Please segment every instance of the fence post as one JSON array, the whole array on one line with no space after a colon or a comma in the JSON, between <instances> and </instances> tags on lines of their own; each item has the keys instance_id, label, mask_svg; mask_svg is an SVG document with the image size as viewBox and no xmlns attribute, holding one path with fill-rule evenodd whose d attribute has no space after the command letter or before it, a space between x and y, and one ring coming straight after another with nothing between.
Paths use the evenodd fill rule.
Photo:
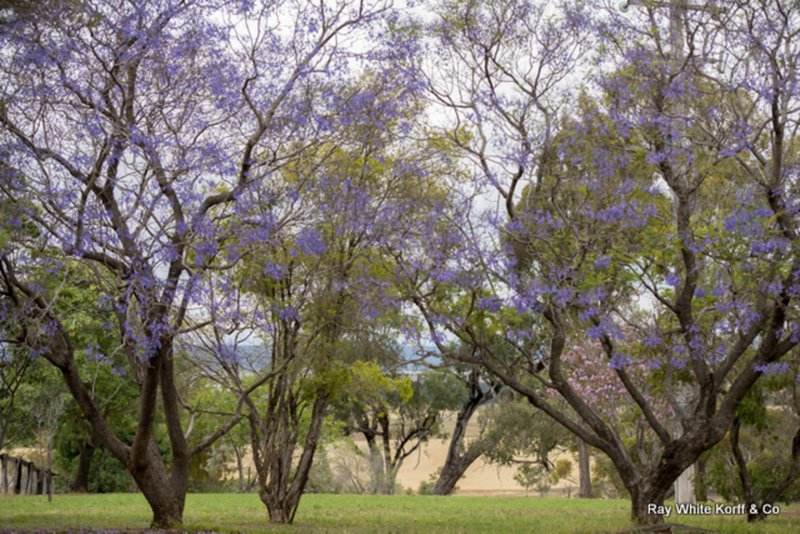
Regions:
<instances>
[{"instance_id":1,"label":"fence post","mask_svg":"<svg viewBox=\"0 0 800 534\"><path fill-rule=\"evenodd\" d=\"M19 494L24 495L28 495L28 490L30 475L30 464L24 460L20 460L20 489Z\"/></svg>"},{"instance_id":2,"label":"fence post","mask_svg":"<svg viewBox=\"0 0 800 534\"><path fill-rule=\"evenodd\" d=\"M0 454L0 495L7 494L32 495L52 495L53 489L53 479L54 475L50 469L40 468L33 463L20 458L13 457L6 454Z\"/></svg>"},{"instance_id":3,"label":"fence post","mask_svg":"<svg viewBox=\"0 0 800 534\"><path fill-rule=\"evenodd\" d=\"M19 463L18 459L9 456L8 461L9 466L8 469L9 479L8 486L8 490L9 494L14 494L18 493L19 475Z\"/></svg>"},{"instance_id":4,"label":"fence post","mask_svg":"<svg viewBox=\"0 0 800 534\"><path fill-rule=\"evenodd\" d=\"M30 464L30 471L29 494L34 495L39 495L39 470L34 464Z\"/></svg>"}]
</instances>

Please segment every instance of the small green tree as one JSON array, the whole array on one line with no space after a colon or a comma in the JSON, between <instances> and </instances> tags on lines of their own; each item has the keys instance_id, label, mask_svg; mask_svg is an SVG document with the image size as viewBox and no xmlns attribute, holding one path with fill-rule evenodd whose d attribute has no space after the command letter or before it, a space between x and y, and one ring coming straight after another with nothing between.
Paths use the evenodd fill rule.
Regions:
<instances>
[{"instance_id":1,"label":"small green tree","mask_svg":"<svg viewBox=\"0 0 800 534\"><path fill-rule=\"evenodd\" d=\"M764 507L780 500L788 502L800 499L800 485L798 481L800 468L800 388L792 376L772 376L760 383L748 393L737 411L737 416L728 437L715 448L709 457L708 482L727 500L738 499L746 504L748 522L765 519Z\"/></svg>"},{"instance_id":2,"label":"small green tree","mask_svg":"<svg viewBox=\"0 0 800 534\"><path fill-rule=\"evenodd\" d=\"M355 362L350 369L350 378L338 400L336 414L345 424L345 432L362 436L367 443L367 451L361 453L368 456L371 473L370 493L394 494L397 474L406 459L419 451L423 444L433 438L441 435L441 425L446 413L458 407L461 383L447 372L424 371L411 375L403 375L386 371L374 362Z\"/></svg>"}]
</instances>

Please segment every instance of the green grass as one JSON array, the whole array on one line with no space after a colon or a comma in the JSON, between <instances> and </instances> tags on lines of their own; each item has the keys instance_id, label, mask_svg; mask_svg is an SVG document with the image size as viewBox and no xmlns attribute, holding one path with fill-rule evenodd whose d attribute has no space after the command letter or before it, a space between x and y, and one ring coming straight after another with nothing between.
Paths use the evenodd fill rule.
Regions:
<instances>
[{"instance_id":1,"label":"green grass","mask_svg":"<svg viewBox=\"0 0 800 534\"><path fill-rule=\"evenodd\" d=\"M306 495L303 499L293 527L272 528L267 524L266 511L256 495L220 494L194 494L187 497L184 528L188 531L258 532L378 532L382 533L431 532L520 532L552 533L619 532L633 529L628 521L629 503L621 500L587 500L556 498L489 497L457 496L451 497L403 496ZM109 494L105 495L56 495L52 504L40 496L0 497L0 530L30 531L35 530L146 529L151 518L145 499L139 494ZM748 525L742 517L671 517L669 521L725 533L744 532L777 533L800 532L800 504L783 508L781 515L756 525Z\"/></svg>"}]
</instances>

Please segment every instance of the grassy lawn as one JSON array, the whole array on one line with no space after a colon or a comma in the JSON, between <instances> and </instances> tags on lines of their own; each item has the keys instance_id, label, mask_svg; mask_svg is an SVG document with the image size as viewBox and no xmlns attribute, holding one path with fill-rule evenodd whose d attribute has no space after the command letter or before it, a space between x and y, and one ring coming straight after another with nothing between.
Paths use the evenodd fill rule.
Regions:
<instances>
[{"instance_id":1,"label":"grassy lawn","mask_svg":"<svg viewBox=\"0 0 800 534\"><path fill-rule=\"evenodd\" d=\"M267 524L266 511L256 495L220 494L192 494L187 499L184 528L189 531L254 532L494 532L570 533L631 531L628 502L619 500L586 500L555 498L489 497L458 496L452 497L410 496L307 495L303 498L294 527L270 528ZM108 495L56 495L52 504L44 496L0 497L0 530L31 531L52 530L145 529L150 522L150 513L144 498L137 494L112 494ZM800 504L782 508L782 514L755 526L747 525L743 517L671 517L668 521L720 532L750 532L773 533L800 532Z\"/></svg>"}]
</instances>

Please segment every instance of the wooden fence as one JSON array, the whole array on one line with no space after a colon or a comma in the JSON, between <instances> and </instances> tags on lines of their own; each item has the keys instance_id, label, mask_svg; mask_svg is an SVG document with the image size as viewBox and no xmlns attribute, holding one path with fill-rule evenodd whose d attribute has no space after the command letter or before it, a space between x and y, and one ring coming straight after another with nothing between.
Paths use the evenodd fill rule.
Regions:
<instances>
[{"instance_id":1,"label":"wooden fence","mask_svg":"<svg viewBox=\"0 0 800 534\"><path fill-rule=\"evenodd\" d=\"M52 487L54 475L50 470L38 468L31 462L4 454L0 454L0 494L45 495L51 495L53 491Z\"/></svg>"}]
</instances>

